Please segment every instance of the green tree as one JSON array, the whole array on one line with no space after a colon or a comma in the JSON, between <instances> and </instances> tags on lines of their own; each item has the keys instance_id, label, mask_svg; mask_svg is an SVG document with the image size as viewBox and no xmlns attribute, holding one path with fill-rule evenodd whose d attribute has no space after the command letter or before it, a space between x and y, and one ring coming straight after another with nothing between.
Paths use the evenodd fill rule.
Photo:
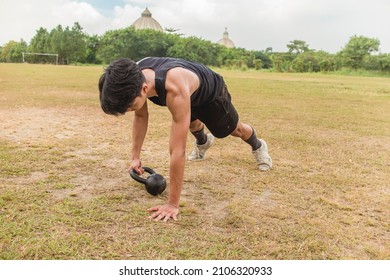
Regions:
<instances>
[{"instance_id":1,"label":"green tree","mask_svg":"<svg viewBox=\"0 0 390 280\"><path fill-rule=\"evenodd\" d=\"M338 65L337 63L336 56L333 54L328 53L324 51L318 51L317 53L316 51L316 56L319 62L320 71L325 72L334 71L338 69Z\"/></svg>"},{"instance_id":2,"label":"green tree","mask_svg":"<svg viewBox=\"0 0 390 280\"><path fill-rule=\"evenodd\" d=\"M292 54L300 54L306 52L310 50L308 45L305 41L301 40L292 40L294 41L290 41L288 45L287 43L288 52Z\"/></svg>"},{"instance_id":3,"label":"green tree","mask_svg":"<svg viewBox=\"0 0 390 280\"><path fill-rule=\"evenodd\" d=\"M97 56L97 52L99 47L100 41L99 37L96 35L92 35L94 36L87 36L86 39L86 50L85 57L83 62L88 63L94 64L98 64L102 62Z\"/></svg>"},{"instance_id":4,"label":"green tree","mask_svg":"<svg viewBox=\"0 0 390 280\"><path fill-rule=\"evenodd\" d=\"M37 30L35 36L32 38L28 47L28 52L35 53L48 53L50 52L49 47L50 49L49 40L49 33L46 29L41 27L41 28ZM44 63L52 61L52 59L46 56L27 56L25 60L31 63Z\"/></svg>"},{"instance_id":5,"label":"green tree","mask_svg":"<svg viewBox=\"0 0 390 280\"><path fill-rule=\"evenodd\" d=\"M315 52L310 52L306 51L306 52L299 54L292 62L292 69L297 72L319 72L320 70L320 64Z\"/></svg>"},{"instance_id":6,"label":"green tree","mask_svg":"<svg viewBox=\"0 0 390 280\"><path fill-rule=\"evenodd\" d=\"M113 59L118 58L122 56L125 57L125 55L121 55L122 52L123 54L124 48L124 43L122 43L122 39L123 35L121 33L125 32L123 30L112 30L105 32L105 34L100 37L99 40L99 45L96 54L98 59L99 59L104 63L108 63Z\"/></svg>"},{"instance_id":7,"label":"green tree","mask_svg":"<svg viewBox=\"0 0 390 280\"><path fill-rule=\"evenodd\" d=\"M225 66L229 68L238 69L245 69L249 67L254 67L254 61L256 58L253 54L253 53L242 48L227 48L223 46L218 46L219 50L217 60L219 65L221 66Z\"/></svg>"},{"instance_id":8,"label":"green tree","mask_svg":"<svg viewBox=\"0 0 390 280\"><path fill-rule=\"evenodd\" d=\"M324 51L307 51L297 55L294 59L291 64L292 69L297 72L315 72L324 71L322 72L332 71L336 69L336 62L334 56Z\"/></svg>"},{"instance_id":9,"label":"green tree","mask_svg":"<svg viewBox=\"0 0 390 280\"><path fill-rule=\"evenodd\" d=\"M176 57L198 62L209 65L217 65L218 49L219 51L217 44L193 36L186 38L180 38L176 43L176 44L170 47L167 52L168 56Z\"/></svg>"},{"instance_id":10,"label":"green tree","mask_svg":"<svg viewBox=\"0 0 390 280\"><path fill-rule=\"evenodd\" d=\"M167 52L170 47L176 44L180 39L179 35L172 34L168 34L158 31L148 29L142 30L135 30L134 27L129 27L123 29L115 30L106 32L99 40L99 45L97 53L98 58L107 63L114 59L122 57L126 57L134 60L138 60L148 56L167 56Z\"/></svg>"},{"instance_id":11,"label":"green tree","mask_svg":"<svg viewBox=\"0 0 390 280\"><path fill-rule=\"evenodd\" d=\"M141 30L136 30L135 33L138 39L137 40L138 43L136 47L134 45L134 51L137 55L134 56L135 60L141 59L145 57L152 56L160 57L167 56L168 49L174 45L179 40L181 36L170 33L164 33L159 31L148 29L143 29Z\"/></svg>"},{"instance_id":12,"label":"green tree","mask_svg":"<svg viewBox=\"0 0 390 280\"><path fill-rule=\"evenodd\" d=\"M217 46L218 50L217 65L220 66L226 66L230 67L232 66L231 63L232 60L236 59L236 53L235 49L231 48L227 48L223 46L219 45Z\"/></svg>"},{"instance_id":13,"label":"green tree","mask_svg":"<svg viewBox=\"0 0 390 280\"><path fill-rule=\"evenodd\" d=\"M1 56L1 61L7 62L18 63L22 62L22 53L27 51L27 44L23 39L19 42L15 41L11 40L13 41L10 41L2 47Z\"/></svg>"},{"instance_id":14,"label":"green tree","mask_svg":"<svg viewBox=\"0 0 390 280\"><path fill-rule=\"evenodd\" d=\"M362 63L362 68L366 70L375 71L380 71L380 57L377 55L368 55L364 57Z\"/></svg>"},{"instance_id":15,"label":"green tree","mask_svg":"<svg viewBox=\"0 0 390 280\"><path fill-rule=\"evenodd\" d=\"M364 36L358 36L354 35L356 36L351 37L349 41L346 45L341 51L340 54L343 59L344 65L350 67L354 69L358 69L363 67L363 62L365 57L369 56L374 52L379 50L380 42L378 39L369 38Z\"/></svg>"},{"instance_id":16,"label":"green tree","mask_svg":"<svg viewBox=\"0 0 390 280\"><path fill-rule=\"evenodd\" d=\"M380 70L384 72L390 72L390 54L382 54L378 56L379 58L379 60Z\"/></svg>"},{"instance_id":17,"label":"green tree","mask_svg":"<svg viewBox=\"0 0 390 280\"><path fill-rule=\"evenodd\" d=\"M72 28L67 27L63 28L60 24L55 28L51 30L47 37L46 51L45 52L49 53L58 54L59 58L59 63L64 64L80 62L85 61L86 51L86 34L84 34L80 25L76 21Z\"/></svg>"},{"instance_id":18,"label":"green tree","mask_svg":"<svg viewBox=\"0 0 390 280\"><path fill-rule=\"evenodd\" d=\"M67 64L65 51L63 49L62 43L64 31L63 27L59 24L58 26L51 30L49 34L48 35L48 40L46 50L47 53L53 53L58 54L59 63L62 64Z\"/></svg>"},{"instance_id":19,"label":"green tree","mask_svg":"<svg viewBox=\"0 0 390 280\"><path fill-rule=\"evenodd\" d=\"M273 64L273 69L278 72L290 72L293 70L292 67L292 62L294 59L294 55L293 55L290 53L289 53L276 52L271 55L271 59Z\"/></svg>"},{"instance_id":20,"label":"green tree","mask_svg":"<svg viewBox=\"0 0 390 280\"><path fill-rule=\"evenodd\" d=\"M252 51L253 61L253 67L255 67L255 69L259 69L263 68L264 69L268 69L272 68L272 61L271 59L272 49L269 48L264 51ZM259 66L260 64L260 68Z\"/></svg>"},{"instance_id":21,"label":"green tree","mask_svg":"<svg viewBox=\"0 0 390 280\"><path fill-rule=\"evenodd\" d=\"M28 49L30 51L28 52L44 53L48 51L48 45L49 35L48 31L44 28L41 27L41 28L37 30L35 36L31 39L30 44Z\"/></svg>"},{"instance_id":22,"label":"green tree","mask_svg":"<svg viewBox=\"0 0 390 280\"><path fill-rule=\"evenodd\" d=\"M67 60L71 63L73 63L85 61L86 51L86 39L87 37L79 23L76 21L70 30L68 27L65 30L62 44L63 44L66 54Z\"/></svg>"}]
</instances>

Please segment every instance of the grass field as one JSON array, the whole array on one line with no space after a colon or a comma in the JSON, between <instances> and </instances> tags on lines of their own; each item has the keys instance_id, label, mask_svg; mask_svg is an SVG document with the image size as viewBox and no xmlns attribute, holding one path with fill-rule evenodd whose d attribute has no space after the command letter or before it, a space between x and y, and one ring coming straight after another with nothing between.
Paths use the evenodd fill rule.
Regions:
<instances>
[{"instance_id":1,"label":"grass field","mask_svg":"<svg viewBox=\"0 0 390 280\"><path fill-rule=\"evenodd\" d=\"M273 171L262 173L258 171L248 146L235 137L217 140L204 162L187 162L179 220L175 222L161 223L150 221L146 209L166 200L166 193L159 197L151 197L140 184L132 180L127 172L131 146L131 114L120 117L107 116L101 111L98 100L97 82L103 67L0 64L0 259L244 259L390 259L390 78L358 77L317 74L283 74L275 73L222 71L242 120L256 128L258 135L267 140L274 163ZM151 105L149 129L142 153L143 164L168 177L168 146L170 116L167 109ZM192 148L193 138L188 138L188 149Z\"/></svg>"}]
</instances>

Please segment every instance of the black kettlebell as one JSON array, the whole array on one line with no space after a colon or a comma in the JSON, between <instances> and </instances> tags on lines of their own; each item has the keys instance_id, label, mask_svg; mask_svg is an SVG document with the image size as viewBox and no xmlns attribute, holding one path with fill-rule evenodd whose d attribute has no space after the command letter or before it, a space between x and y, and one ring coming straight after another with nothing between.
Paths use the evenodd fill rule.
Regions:
<instances>
[{"instance_id":1,"label":"black kettlebell","mask_svg":"<svg viewBox=\"0 0 390 280\"><path fill-rule=\"evenodd\" d=\"M164 177L162 175L158 174L152 169L148 167L143 167L144 171L152 175L149 176L145 179L141 177L136 173L134 169L130 169L130 176L136 181L145 184L145 189L146 187L147 192L154 196L160 194L165 190L166 186L166 181Z\"/></svg>"}]
</instances>

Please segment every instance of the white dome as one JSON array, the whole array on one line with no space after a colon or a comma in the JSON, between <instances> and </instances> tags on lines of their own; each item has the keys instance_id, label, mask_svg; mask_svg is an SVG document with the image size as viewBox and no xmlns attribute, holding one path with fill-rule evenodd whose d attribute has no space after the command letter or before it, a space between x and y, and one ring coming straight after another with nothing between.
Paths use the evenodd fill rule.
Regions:
<instances>
[{"instance_id":1,"label":"white dome","mask_svg":"<svg viewBox=\"0 0 390 280\"><path fill-rule=\"evenodd\" d=\"M139 30L140 29L151 29L163 32L163 29L159 23L153 18L151 12L150 12L147 7L142 13L140 18L137 19L132 25L135 29Z\"/></svg>"},{"instance_id":2,"label":"white dome","mask_svg":"<svg viewBox=\"0 0 390 280\"><path fill-rule=\"evenodd\" d=\"M235 45L231 39L229 39L229 34L228 36L227 28L225 28L225 32L223 34L223 38L218 41L217 44L219 44L224 46L228 48L235 48Z\"/></svg>"}]
</instances>

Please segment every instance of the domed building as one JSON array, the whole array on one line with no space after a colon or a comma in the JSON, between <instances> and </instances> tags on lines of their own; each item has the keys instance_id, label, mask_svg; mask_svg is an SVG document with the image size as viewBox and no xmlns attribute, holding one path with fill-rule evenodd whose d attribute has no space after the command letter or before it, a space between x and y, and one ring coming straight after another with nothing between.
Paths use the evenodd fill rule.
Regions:
<instances>
[{"instance_id":1,"label":"domed building","mask_svg":"<svg viewBox=\"0 0 390 280\"><path fill-rule=\"evenodd\" d=\"M218 41L217 44L222 45L228 48L235 48L235 45L231 39L229 39L229 35L227 31L227 29L225 26L225 32L223 34L223 38Z\"/></svg>"},{"instance_id":2,"label":"domed building","mask_svg":"<svg viewBox=\"0 0 390 280\"><path fill-rule=\"evenodd\" d=\"M132 25L136 30L143 29L151 29L163 32L163 29L159 23L153 17L152 19L152 15L148 8L146 8L142 13L140 18L137 19Z\"/></svg>"}]
</instances>

